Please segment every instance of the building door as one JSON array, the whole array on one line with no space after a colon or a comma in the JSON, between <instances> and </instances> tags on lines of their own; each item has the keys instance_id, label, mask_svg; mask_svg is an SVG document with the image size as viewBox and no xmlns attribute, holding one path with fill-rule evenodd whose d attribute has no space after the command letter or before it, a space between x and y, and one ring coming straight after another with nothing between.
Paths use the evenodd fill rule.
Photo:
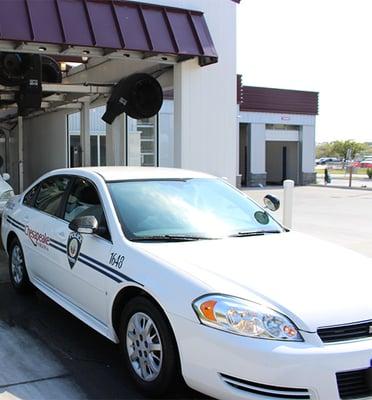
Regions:
<instances>
[{"instance_id":1,"label":"building door","mask_svg":"<svg viewBox=\"0 0 372 400\"><path fill-rule=\"evenodd\" d=\"M287 179L287 148L285 145L282 149L282 182Z\"/></svg>"},{"instance_id":2,"label":"building door","mask_svg":"<svg viewBox=\"0 0 372 400\"><path fill-rule=\"evenodd\" d=\"M239 173L241 176L241 185L246 186L248 181L248 177L250 158L250 153L248 135L248 124L240 124L239 139Z\"/></svg>"},{"instance_id":3,"label":"building door","mask_svg":"<svg viewBox=\"0 0 372 400\"><path fill-rule=\"evenodd\" d=\"M297 185L299 183L298 179L299 175L299 161L298 142L292 141L266 141L266 161L267 183L275 185L281 185L285 179L292 179Z\"/></svg>"}]
</instances>

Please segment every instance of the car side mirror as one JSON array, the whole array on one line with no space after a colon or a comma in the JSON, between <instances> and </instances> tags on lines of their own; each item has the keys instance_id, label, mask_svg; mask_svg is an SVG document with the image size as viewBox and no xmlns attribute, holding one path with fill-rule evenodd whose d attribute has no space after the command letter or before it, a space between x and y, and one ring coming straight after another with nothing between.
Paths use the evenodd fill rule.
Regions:
<instances>
[{"instance_id":1,"label":"car side mirror","mask_svg":"<svg viewBox=\"0 0 372 400\"><path fill-rule=\"evenodd\" d=\"M98 230L98 222L95 216L84 216L82 217L78 217L74 219L70 222L69 227L72 231L77 232L81 234L93 234L97 232Z\"/></svg>"},{"instance_id":2,"label":"car side mirror","mask_svg":"<svg viewBox=\"0 0 372 400\"><path fill-rule=\"evenodd\" d=\"M271 211L277 211L280 207L280 200L274 196L272 195L267 195L264 197L264 201L265 207Z\"/></svg>"},{"instance_id":3,"label":"car side mirror","mask_svg":"<svg viewBox=\"0 0 372 400\"><path fill-rule=\"evenodd\" d=\"M10 179L10 175L8 173L4 173L3 172L2 177L4 181L8 181Z\"/></svg>"}]
</instances>

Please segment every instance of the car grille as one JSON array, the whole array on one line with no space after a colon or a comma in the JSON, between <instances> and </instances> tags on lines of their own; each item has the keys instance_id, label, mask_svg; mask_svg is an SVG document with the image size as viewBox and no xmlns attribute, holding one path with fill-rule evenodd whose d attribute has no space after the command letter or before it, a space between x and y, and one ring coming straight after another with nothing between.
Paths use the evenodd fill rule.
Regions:
<instances>
[{"instance_id":1,"label":"car grille","mask_svg":"<svg viewBox=\"0 0 372 400\"><path fill-rule=\"evenodd\" d=\"M367 369L359 370L354 371L342 372L336 374L337 382L339 393L340 399L361 399L372 395L372 367Z\"/></svg>"},{"instance_id":2,"label":"car grille","mask_svg":"<svg viewBox=\"0 0 372 400\"><path fill-rule=\"evenodd\" d=\"M357 323L330 327L319 328L317 332L323 342L327 343L352 340L361 338L372 337L372 320L368 321L360 322Z\"/></svg>"},{"instance_id":3,"label":"car grille","mask_svg":"<svg viewBox=\"0 0 372 400\"><path fill-rule=\"evenodd\" d=\"M266 396L265 398L294 400L311 399L309 391L307 389L299 388L294 388L280 387L262 384L244 380L239 378L232 377L224 374L219 374L225 383L234 388L246 392L257 395Z\"/></svg>"}]
</instances>

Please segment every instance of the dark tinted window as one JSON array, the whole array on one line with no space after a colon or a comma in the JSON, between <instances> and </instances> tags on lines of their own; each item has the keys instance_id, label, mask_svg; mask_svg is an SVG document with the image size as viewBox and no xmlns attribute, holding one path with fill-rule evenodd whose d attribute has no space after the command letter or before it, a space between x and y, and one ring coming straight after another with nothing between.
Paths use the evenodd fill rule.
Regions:
<instances>
[{"instance_id":1,"label":"dark tinted window","mask_svg":"<svg viewBox=\"0 0 372 400\"><path fill-rule=\"evenodd\" d=\"M99 235L109 240L107 225L102 205L99 198L97 191L93 185L88 181L79 177L73 184L67 201L64 219L69 222L78 217L87 216L94 216L97 220L100 228L105 228L106 232Z\"/></svg>"},{"instance_id":2,"label":"dark tinted window","mask_svg":"<svg viewBox=\"0 0 372 400\"><path fill-rule=\"evenodd\" d=\"M68 187L69 181L67 177L58 176L56 177L52 177L45 180L40 184L40 189L36 199L35 206L38 209L52 215L58 215L63 197Z\"/></svg>"},{"instance_id":3,"label":"dark tinted window","mask_svg":"<svg viewBox=\"0 0 372 400\"><path fill-rule=\"evenodd\" d=\"M40 185L36 185L26 193L23 200L23 204L30 207L33 207L36 196L38 192L39 186Z\"/></svg>"}]
</instances>

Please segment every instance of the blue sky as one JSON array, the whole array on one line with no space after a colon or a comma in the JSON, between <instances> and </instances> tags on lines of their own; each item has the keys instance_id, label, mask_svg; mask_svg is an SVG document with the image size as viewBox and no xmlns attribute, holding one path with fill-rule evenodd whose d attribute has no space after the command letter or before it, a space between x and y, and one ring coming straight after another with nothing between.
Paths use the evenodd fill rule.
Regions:
<instances>
[{"instance_id":1,"label":"blue sky","mask_svg":"<svg viewBox=\"0 0 372 400\"><path fill-rule=\"evenodd\" d=\"M372 141L372 124L369 118L372 114L372 25L371 21L372 9L372 0L243 0L238 7L238 72L243 74L244 84L248 85L317 91L320 93L320 114L317 120L317 142L351 138L360 141Z\"/></svg>"}]
</instances>

